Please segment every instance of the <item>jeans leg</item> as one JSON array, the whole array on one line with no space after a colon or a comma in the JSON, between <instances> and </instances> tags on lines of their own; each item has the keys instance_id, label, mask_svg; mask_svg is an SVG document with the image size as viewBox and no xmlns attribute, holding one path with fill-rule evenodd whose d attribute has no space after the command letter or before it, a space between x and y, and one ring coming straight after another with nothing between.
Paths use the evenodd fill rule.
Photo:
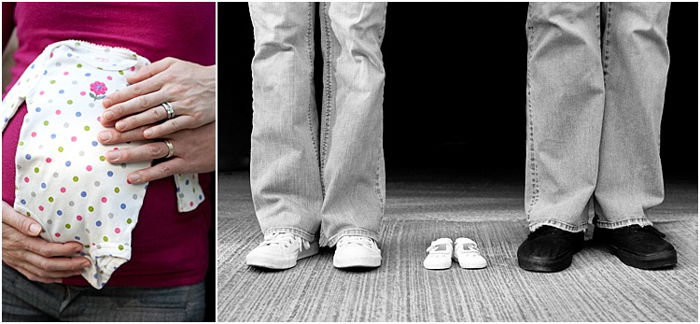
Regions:
<instances>
[{"instance_id":1,"label":"jeans leg","mask_svg":"<svg viewBox=\"0 0 700 324\"><path fill-rule=\"evenodd\" d=\"M2 266L2 322L41 322L56 321L58 318L58 314L64 290L64 286L56 284L47 284L31 281L15 270L4 264Z\"/></svg>"},{"instance_id":2,"label":"jeans leg","mask_svg":"<svg viewBox=\"0 0 700 324\"><path fill-rule=\"evenodd\" d=\"M205 287L203 282L193 285L159 288L131 287L106 287L100 290L96 290L91 287L68 287L69 292L64 301L60 318L64 321L80 321L97 322L101 321L136 322L150 322L154 321L167 322L204 321L205 299Z\"/></svg>"},{"instance_id":3,"label":"jeans leg","mask_svg":"<svg viewBox=\"0 0 700 324\"><path fill-rule=\"evenodd\" d=\"M321 210L322 224L322 244L332 247L343 234L364 234L377 240L384 209L385 191L385 176L382 137L383 131L383 91L385 74L380 46L382 42L385 27L386 3L322 3L322 30L324 61L324 111L322 119L321 155L322 177L325 195Z\"/></svg>"},{"instance_id":4,"label":"jeans leg","mask_svg":"<svg viewBox=\"0 0 700 324\"><path fill-rule=\"evenodd\" d=\"M599 147L604 104L604 90L600 43L600 5L596 3L530 3L527 21L528 51L527 92L527 136L525 208L531 232L543 225L549 225L572 232L584 231L587 223L587 206L596 185Z\"/></svg>"},{"instance_id":5,"label":"jeans leg","mask_svg":"<svg viewBox=\"0 0 700 324\"><path fill-rule=\"evenodd\" d=\"M660 155L660 131L669 61L669 51L666 40L670 3L605 3L606 29L603 39L605 82L605 103L597 187L595 191L596 211L599 217L598 226L608 228L616 228L633 224L646 225L652 224L645 216L645 210L658 205L663 201L664 191Z\"/></svg>"},{"instance_id":6,"label":"jeans leg","mask_svg":"<svg viewBox=\"0 0 700 324\"><path fill-rule=\"evenodd\" d=\"M318 119L315 106L313 80L313 66L314 52L313 35L315 8L313 3L256 3L249 4L255 37L255 54L252 62L253 84L253 128L251 138L251 186L254 205L261 228L266 234L273 230L283 229L293 232L307 240L314 241L319 228L322 197L318 150Z\"/></svg>"}]
</instances>

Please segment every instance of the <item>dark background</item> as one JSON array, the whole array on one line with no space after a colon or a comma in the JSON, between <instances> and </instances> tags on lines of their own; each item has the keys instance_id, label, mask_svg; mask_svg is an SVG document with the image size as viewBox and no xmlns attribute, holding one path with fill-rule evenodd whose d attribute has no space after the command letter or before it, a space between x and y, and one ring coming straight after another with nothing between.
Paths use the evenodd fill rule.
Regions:
<instances>
[{"instance_id":1,"label":"dark background","mask_svg":"<svg viewBox=\"0 0 700 324\"><path fill-rule=\"evenodd\" d=\"M388 7L386 34L382 48L386 73L385 98L384 102L385 126L384 144L388 177L409 173L442 174L456 179L473 178L497 179L506 178L524 180L525 150L525 93L526 51L525 24L527 3L390 3ZM671 8L668 38L671 55L671 61L662 126L661 145L664 174L667 180L697 183L698 131L697 3L674 3ZM248 168L252 121L251 62L253 54L253 32L246 3L219 3L218 109L219 131L219 172ZM320 51L317 47L316 77L321 75ZM317 95L321 94L321 87L317 86Z\"/></svg>"}]
</instances>

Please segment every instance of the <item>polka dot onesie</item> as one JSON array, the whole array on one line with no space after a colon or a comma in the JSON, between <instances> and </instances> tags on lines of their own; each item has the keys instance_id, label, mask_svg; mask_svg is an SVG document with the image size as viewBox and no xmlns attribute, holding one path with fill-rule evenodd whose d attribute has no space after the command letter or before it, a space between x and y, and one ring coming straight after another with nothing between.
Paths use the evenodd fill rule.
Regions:
<instances>
[{"instance_id":1,"label":"polka dot onesie","mask_svg":"<svg viewBox=\"0 0 700 324\"><path fill-rule=\"evenodd\" d=\"M138 146L145 142L134 142L116 145L103 145L96 141L97 133L105 128L98 121L104 109L101 102L105 96L129 86L125 78L150 62L127 49L102 46L80 41L70 40L52 44L31 64L2 102L3 129L25 100L28 112L23 121L16 154L16 180L14 209L37 220L43 226L42 238L54 242L78 241L85 247L80 254L91 260L91 266L83 271L82 275L95 288L102 288L116 269L131 258L131 232L136 223L148 184L131 185L125 181L129 173L148 167L150 162L115 165L106 162L105 151ZM196 174L175 175L178 197L178 208L181 212L193 210L204 198Z\"/></svg>"}]
</instances>

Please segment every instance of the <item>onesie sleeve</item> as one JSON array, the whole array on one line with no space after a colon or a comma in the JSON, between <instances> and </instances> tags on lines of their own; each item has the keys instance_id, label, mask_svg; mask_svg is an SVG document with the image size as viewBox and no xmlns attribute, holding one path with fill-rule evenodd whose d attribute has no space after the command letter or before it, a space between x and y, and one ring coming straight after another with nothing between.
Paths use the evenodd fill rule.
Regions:
<instances>
[{"instance_id":1,"label":"onesie sleeve","mask_svg":"<svg viewBox=\"0 0 700 324\"><path fill-rule=\"evenodd\" d=\"M21 76L2 100L2 115L3 119L2 130L3 132L9 122L26 99L31 91L35 88L41 78L45 73L45 68L51 53L55 47L48 47L27 67Z\"/></svg>"}]
</instances>

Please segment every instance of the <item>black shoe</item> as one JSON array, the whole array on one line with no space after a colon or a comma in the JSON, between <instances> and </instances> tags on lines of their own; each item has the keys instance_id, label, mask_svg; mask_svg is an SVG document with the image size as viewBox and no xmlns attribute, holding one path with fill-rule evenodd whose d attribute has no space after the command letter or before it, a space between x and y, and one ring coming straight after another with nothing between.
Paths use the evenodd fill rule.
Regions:
<instances>
[{"instance_id":1,"label":"black shoe","mask_svg":"<svg viewBox=\"0 0 700 324\"><path fill-rule=\"evenodd\" d=\"M520 246L517 252L519 266L523 269L528 271L545 272L554 272L561 271L569 267L572 262L573 255L582 249L584 242L584 232L573 233L549 226L542 226L534 232L530 233L528 237Z\"/></svg>"},{"instance_id":2,"label":"black shoe","mask_svg":"<svg viewBox=\"0 0 700 324\"><path fill-rule=\"evenodd\" d=\"M596 227L594 233L594 241L607 245L610 249L611 253L615 254L624 264L637 268L644 269L652 269L669 268L675 266L677 262L677 256L675 248L670 243L662 238L666 236L652 226L645 226L633 225L615 229L607 229Z\"/></svg>"}]
</instances>

